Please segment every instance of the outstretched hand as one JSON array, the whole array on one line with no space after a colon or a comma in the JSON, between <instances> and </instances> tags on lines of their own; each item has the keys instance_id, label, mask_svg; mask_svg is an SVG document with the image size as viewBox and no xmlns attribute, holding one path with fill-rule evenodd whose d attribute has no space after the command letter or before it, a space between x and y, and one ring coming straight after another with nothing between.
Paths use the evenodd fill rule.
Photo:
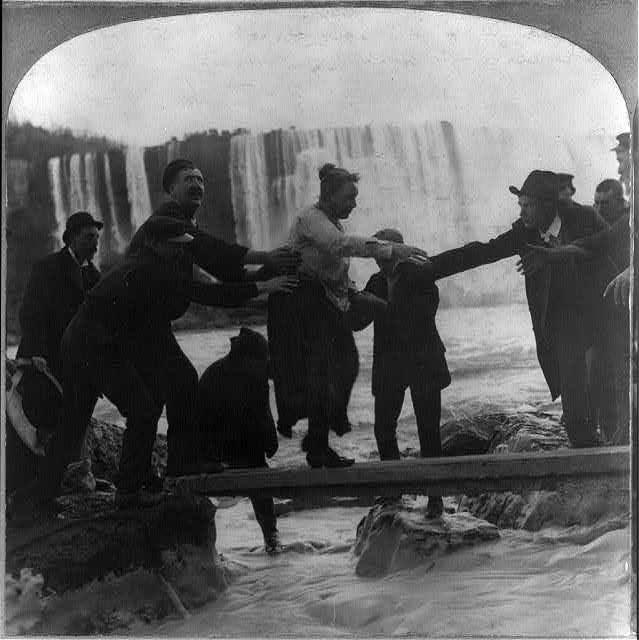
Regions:
<instances>
[{"instance_id":1,"label":"outstretched hand","mask_svg":"<svg viewBox=\"0 0 639 640\"><path fill-rule=\"evenodd\" d=\"M527 244L528 252L521 257L516 266L518 272L525 276L531 276L543 269L551 261L553 249L539 245Z\"/></svg>"},{"instance_id":2,"label":"outstretched hand","mask_svg":"<svg viewBox=\"0 0 639 640\"><path fill-rule=\"evenodd\" d=\"M604 292L604 297L613 296L615 304L619 306L629 306L630 278L630 267L619 274L609 283Z\"/></svg>"},{"instance_id":3,"label":"outstretched hand","mask_svg":"<svg viewBox=\"0 0 639 640\"><path fill-rule=\"evenodd\" d=\"M392 247L393 257L401 261L406 261L418 264L429 264L428 255L425 251L420 248L400 243L392 243Z\"/></svg>"},{"instance_id":4,"label":"outstretched hand","mask_svg":"<svg viewBox=\"0 0 639 640\"><path fill-rule=\"evenodd\" d=\"M291 293L299 284L298 276L288 275L283 275L281 276L277 276L265 281L259 281L255 283L260 293L265 293L269 294L276 293Z\"/></svg>"},{"instance_id":5,"label":"outstretched hand","mask_svg":"<svg viewBox=\"0 0 639 640\"><path fill-rule=\"evenodd\" d=\"M267 252L264 266L274 271L282 273L292 273L298 268L301 262L301 253L288 247L280 247L268 252Z\"/></svg>"}]
</instances>

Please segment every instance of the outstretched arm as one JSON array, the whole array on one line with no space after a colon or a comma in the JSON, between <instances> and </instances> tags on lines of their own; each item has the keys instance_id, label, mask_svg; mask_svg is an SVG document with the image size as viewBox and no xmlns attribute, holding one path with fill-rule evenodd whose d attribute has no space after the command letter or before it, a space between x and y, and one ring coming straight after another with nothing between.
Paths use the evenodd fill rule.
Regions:
<instances>
[{"instance_id":1,"label":"outstretched arm","mask_svg":"<svg viewBox=\"0 0 639 640\"><path fill-rule=\"evenodd\" d=\"M432 275L434 279L439 279L514 256L518 253L522 244L520 232L514 228L487 242L472 242L461 247L444 252L429 258L432 268Z\"/></svg>"},{"instance_id":2,"label":"outstretched arm","mask_svg":"<svg viewBox=\"0 0 639 640\"><path fill-rule=\"evenodd\" d=\"M425 263L428 257L426 252L419 248L403 244L379 240L372 237L347 234L341 231L324 215L313 215L304 218L298 219L297 223L301 235L326 252L343 257L360 257L386 260L394 258Z\"/></svg>"},{"instance_id":3,"label":"outstretched arm","mask_svg":"<svg viewBox=\"0 0 639 640\"><path fill-rule=\"evenodd\" d=\"M281 292L288 293L296 287L298 282L295 276L278 276L269 280L257 282L223 283L212 284L200 282L193 282L191 290L191 301L208 306L214 306L231 307L240 306L250 299L255 297L262 293L267 294Z\"/></svg>"}]
</instances>

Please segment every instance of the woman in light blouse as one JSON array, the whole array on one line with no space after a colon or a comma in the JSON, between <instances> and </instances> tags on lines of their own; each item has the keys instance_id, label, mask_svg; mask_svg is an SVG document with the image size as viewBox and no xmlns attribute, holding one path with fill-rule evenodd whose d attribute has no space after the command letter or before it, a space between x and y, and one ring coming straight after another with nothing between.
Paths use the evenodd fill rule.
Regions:
<instances>
[{"instance_id":1,"label":"woman in light blouse","mask_svg":"<svg viewBox=\"0 0 639 640\"><path fill-rule=\"evenodd\" d=\"M278 431L286 436L291 437L291 428L300 418L308 417L309 431L303 442L310 467L341 467L353 464L353 459L343 457L329 447L329 429L341 435L350 430L346 410L359 364L351 327L356 321L358 310L364 307L383 308L384 302L367 293L357 291L349 275L350 257L427 261L426 252L414 247L346 233L340 221L346 219L356 206L358 175L326 163L319 171L320 185L319 202L299 212L291 228L288 245L302 255L302 262L298 269L300 285L291 296L272 295L269 300L268 330L278 415Z\"/></svg>"}]
</instances>

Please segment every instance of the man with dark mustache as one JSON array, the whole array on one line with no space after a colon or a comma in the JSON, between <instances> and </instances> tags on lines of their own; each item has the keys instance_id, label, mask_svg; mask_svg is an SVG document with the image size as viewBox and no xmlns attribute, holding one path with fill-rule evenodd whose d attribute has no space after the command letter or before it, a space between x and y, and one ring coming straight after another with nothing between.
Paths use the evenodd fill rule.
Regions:
<instances>
[{"instance_id":1,"label":"man with dark mustache","mask_svg":"<svg viewBox=\"0 0 639 640\"><path fill-rule=\"evenodd\" d=\"M193 239L184 249L178 263L183 276L205 282L209 275L225 282L241 282L248 279L244 266L248 264L263 264L271 274L292 273L300 262L299 254L288 249L276 249L270 252L254 250L235 244L230 244L198 229L195 215L203 201L205 189L203 175L190 159L175 159L167 165L163 173L162 184L168 198L137 231L130 244L129 253L138 252L144 243L145 228L157 217L172 218L183 222ZM180 393L172 393L166 404L168 431L168 458L167 475L180 475L197 472L202 468L198 459L199 434L194 432L198 422L190 418L196 404L198 380L197 372L179 346L167 321L162 336L147 346L156 359L158 351L164 353L174 372L173 380L179 381Z\"/></svg>"}]
</instances>

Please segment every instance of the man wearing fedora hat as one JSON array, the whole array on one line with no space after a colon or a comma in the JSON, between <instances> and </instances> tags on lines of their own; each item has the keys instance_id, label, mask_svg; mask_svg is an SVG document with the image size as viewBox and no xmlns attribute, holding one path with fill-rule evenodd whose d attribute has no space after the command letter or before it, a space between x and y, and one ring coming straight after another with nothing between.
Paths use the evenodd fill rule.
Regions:
<instances>
[{"instance_id":1,"label":"man wearing fedora hat","mask_svg":"<svg viewBox=\"0 0 639 640\"><path fill-rule=\"evenodd\" d=\"M606 282L601 260L587 263L548 264L532 274L524 273L527 298L536 342L538 359L553 399L561 395L566 428L571 444L577 448L598 445L596 427L588 420L586 396L586 352L592 343L597 310ZM531 172L520 189L510 185L509 191L517 196L520 209L520 218L514 222L510 230L486 242L473 242L430 258L437 279L517 255L521 258L530 252L529 245L557 246L595 233L603 228L603 224L591 208L577 205L565 206L558 202L559 180L554 172L538 170Z\"/></svg>"},{"instance_id":2,"label":"man wearing fedora hat","mask_svg":"<svg viewBox=\"0 0 639 640\"><path fill-rule=\"evenodd\" d=\"M24 370L19 389L25 413L32 424L36 425L39 431L53 431L57 425L57 416L61 403L59 393L42 372L46 371L60 381L62 370L60 345L63 333L85 297L88 290L98 282L100 274L92 262L98 247L99 231L104 225L85 211L78 211L68 218L63 236L64 248L43 258L33 266L25 291L19 315L22 336L17 353L17 359L31 360L32 366ZM12 476L14 471L26 476L33 471L32 466L38 462L19 447L8 459L9 471ZM90 488L94 483L89 470L83 478L83 484ZM82 454L78 448L72 459L76 459ZM8 438L13 439L13 433Z\"/></svg>"}]
</instances>

